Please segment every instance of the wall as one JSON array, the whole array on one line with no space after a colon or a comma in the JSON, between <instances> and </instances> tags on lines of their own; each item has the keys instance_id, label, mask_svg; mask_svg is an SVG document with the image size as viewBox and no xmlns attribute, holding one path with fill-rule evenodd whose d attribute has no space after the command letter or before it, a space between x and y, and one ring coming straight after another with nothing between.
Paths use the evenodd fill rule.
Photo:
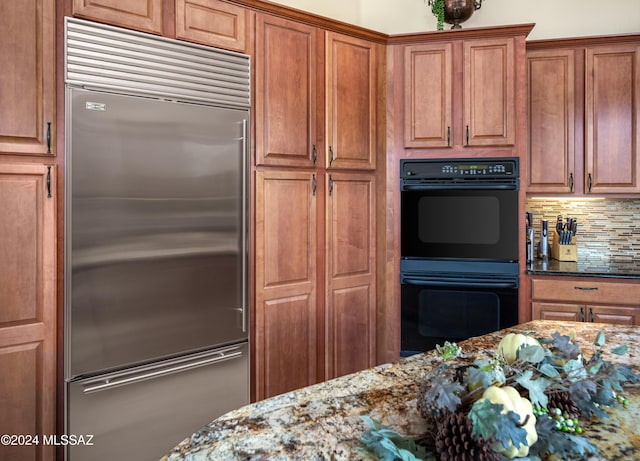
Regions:
<instances>
[{"instance_id":1,"label":"wall","mask_svg":"<svg viewBox=\"0 0 640 461\"><path fill-rule=\"evenodd\" d=\"M578 231L576 235L578 246L578 260L583 261L638 261L640 250L640 200L627 199L581 200L529 199L527 203L527 211L532 212L534 217L535 242L540 240L541 220L545 219L549 221L549 235L555 223L557 215L574 217L578 219Z\"/></svg>"},{"instance_id":2,"label":"wall","mask_svg":"<svg viewBox=\"0 0 640 461\"><path fill-rule=\"evenodd\" d=\"M618 0L614 2L605 2L601 0L483 0L481 8L464 24L462 28L527 23L537 23L528 40L537 39L630 33L640 33L640 0ZM425 0L270 0L274 2L389 34L398 34L431 31L436 30L436 21ZM612 5L611 9L604 6Z\"/></svg>"}]
</instances>

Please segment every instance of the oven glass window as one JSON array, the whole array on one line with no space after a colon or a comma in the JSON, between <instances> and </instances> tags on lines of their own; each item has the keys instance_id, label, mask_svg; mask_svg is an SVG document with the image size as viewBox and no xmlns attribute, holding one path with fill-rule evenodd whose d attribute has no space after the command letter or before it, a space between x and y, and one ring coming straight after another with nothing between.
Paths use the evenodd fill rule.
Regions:
<instances>
[{"instance_id":1,"label":"oven glass window","mask_svg":"<svg viewBox=\"0 0 640 461\"><path fill-rule=\"evenodd\" d=\"M402 283L401 288L402 299L401 310L401 355L406 356L432 349L437 345L443 345L445 341L455 342L492 332L517 324L518 318L518 288L463 288L438 286L430 287Z\"/></svg>"},{"instance_id":2,"label":"oven glass window","mask_svg":"<svg viewBox=\"0 0 640 461\"><path fill-rule=\"evenodd\" d=\"M420 197L418 204L418 238L425 243L496 245L500 240L500 201L494 196L464 196L428 196Z\"/></svg>"},{"instance_id":3,"label":"oven glass window","mask_svg":"<svg viewBox=\"0 0 640 461\"><path fill-rule=\"evenodd\" d=\"M421 337L437 337L448 338L457 340L466 339L472 336L477 336L500 329L500 297L494 292L485 292L441 290L432 290L424 289L419 292L418 313L418 329Z\"/></svg>"},{"instance_id":4,"label":"oven glass window","mask_svg":"<svg viewBox=\"0 0 640 461\"><path fill-rule=\"evenodd\" d=\"M401 192L401 256L407 258L468 258L515 261L518 259L518 191L504 190L407 190Z\"/></svg>"}]
</instances>

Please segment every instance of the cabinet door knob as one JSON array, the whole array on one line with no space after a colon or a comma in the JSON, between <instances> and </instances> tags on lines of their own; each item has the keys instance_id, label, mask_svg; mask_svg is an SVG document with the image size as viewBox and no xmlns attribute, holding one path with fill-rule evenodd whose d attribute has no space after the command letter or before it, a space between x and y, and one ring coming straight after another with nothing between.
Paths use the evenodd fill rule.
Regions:
<instances>
[{"instance_id":1,"label":"cabinet door knob","mask_svg":"<svg viewBox=\"0 0 640 461\"><path fill-rule=\"evenodd\" d=\"M329 166L331 167L334 159L334 155L332 147L333 146L329 146Z\"/></svg>"},{"instance_id":2,"label":"cabinet door knob","mask_svg":"<svg viewBox=\"0 0 640 461\"><path fill-rule=\"evenodd\" d=\"M312 192L313 196L315 196L317 188L317 181L315 173L312 176Z\"/></svg>"},{"instance_id":3,"label":"cabinet door knob","mask_svg":"<svg viewBox=\"0 0 640 461\"><path fill-rule=\"evenodd\" d=\"M317 157L317 149L315 144L313 144L312 153L312 157L313 165L317 164L316 163Z\"/></svg>"},{"instance_id":4,"label":"cabinet door knob","mask_svg":"<svg viewBox=\"0 0 640 461\"><path fill-rule=\"evenodd\" d=\"M585 317L584 308L583 306L580 306L581 321L583 322L585 321Z\"/></svg>"},{"instance_id":5,"label":"cabinet door knob","mask_svg":"<svg viewBox=\"0 0 640 461\"><path fill-rule=\"evenodd\" d=\"M588 175L588 191L591 192L593 180L592 179L592 175L590 172Z\"/></svg>"},{"instance_id":6,"label":"cabinet door knob","mask_svg":"<svg viewBox=\"0 0 640 461\"><path fill-rule=\"evenodd\" d=\"M332 195L333 188L334 184L334 182L331 175L329 175L329 195Z\"/></svg>"}]
</instances>

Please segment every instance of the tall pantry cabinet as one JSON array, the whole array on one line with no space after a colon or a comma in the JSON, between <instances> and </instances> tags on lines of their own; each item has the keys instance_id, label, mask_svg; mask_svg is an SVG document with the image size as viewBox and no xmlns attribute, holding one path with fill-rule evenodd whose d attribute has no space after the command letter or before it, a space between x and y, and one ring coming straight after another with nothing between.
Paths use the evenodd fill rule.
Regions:
<instances>
[{"instance_id":1,"label":"tall pantry cabinet","mask_svg":"<svg viewBox=\"0 0 640 461\"><path fill-rule=\"evenodd\" d=\"M361 39L323 30L317 27L264 14L256 14L255 67L256 71L255 182L255 252L256 256L255 351L254 355L256 399L261 399L340 375L372 366L375 359L375 139L376 104L375 99L377 45Z\"/></svg>"},{"instance_id":2,"label":"tall pantry cabinet","mask_svg":"<svg viewBox=\"0 0 640 461\"><path fill-rule=\"evenodd\" d=\"M0 45L0 56L4 65L0 88L2 107L0 114L0 234L0 370L1 434L56 435L55 418L56 392L56 199L55 134L55 4L53 0L14 0L0 2L0 30L4 31ZM30 445L19 443L0 446L0 458L24 461L54 459L54 447L35 443Z\"/></svg>"}]
</instances>

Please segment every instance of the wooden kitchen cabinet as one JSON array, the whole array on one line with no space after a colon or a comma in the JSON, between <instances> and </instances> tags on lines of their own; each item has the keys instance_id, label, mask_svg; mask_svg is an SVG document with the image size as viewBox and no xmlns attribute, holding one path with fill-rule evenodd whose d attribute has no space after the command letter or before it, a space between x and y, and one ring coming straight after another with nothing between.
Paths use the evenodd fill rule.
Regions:
<instances>
[{"instance_id":1,"label":"wooden kitchen cabinet","mask_svg":"<svg viewBox=\"0 0 640 461\"><path fill-rule=\"evenodd\" d=\"M163 0L73 0L73 8L72 12L73 16L86 19L126 28L162 35L163 31Z\"/></svg>"},{"instance_id":2,"label":"wooden kitchen cabinet","mask_svg":"<svg viewBox=\"0 0 640 461\"><path fill-rule=\"evenodd\" d=\"M256 399L258 400L312 384L318 381L316 369L318 348L317 328L318 312L318 284L317 253L318 241L317 206L318 181L312 172L256 171L255 271L256 287L255 323L256 327L254 363L256 374Z\"/></svg>"},{"instance_id":3,"label":"wooden kitchen cabinet","mask_svg":"<svg viewBox=\"0 0 640 461\"><path fill-rule=\"evenodd\" d=\"M311 26L272 16L258 14L256 18L256 164L298 167L324 167L334 169L375 170L376 136L376 88L377 62L376 45L368 41L332 32L327 32ZM321 159L324 148L326 163Z\"/></svg>"},{"instance_id":4,"label":"wooden kitchen cabinet","mask_svg":"<svg viewBox=\"0 0 640 461\"><path fill-rule=\"evenodd\" d=\"M325 57L326 125L326 168L338 169L372 170L376 168L377 58L376 44L365 40L333 32L326 32Z\"/></svg>"},{"instance_id":5,"label":"wooden kitchen cabinet","mask_svg":"<svg viewBox=\"0 0 640 461\"><path fill-rule=\"evenodd\" d=\"M333 172L328 175L326 214L326 321L327 346L326 361L326 378L330 379L371 367L375 364L376 299L375 234L375 178L372 174Z\"/></svg>"},{"instance_id":6,"label":"wooden kitchen cabinet","mask_svg":"<svg viewBox=\"0 0 640 461\"><path fill-rule=\"evenodd\" d=\"M630 43L615 43L616 37L591 39L530 42L527 47L528 93L528 163L527 192L582 195L623 194L640 194L640 159L637 154L640 148L640 37L629 36Z\"/></svg>"},{"instance_id":7,"label":"wooden kitchen cabinet","mask_svg":"<svg viewBox=\"0 0 640 461\"><path fill-rule=\"evenodd\" d=\"M0 159L0 286L0 367L3 371L0 380L0 406L2 410L0 434L40 435L56 435L56 265L55 166L34 163L22 164ZM54 446L43 444L0 447L3 459L30 461L54 459Z\"/></svg>"},{"instance_id":8,"label":"wooden kitchen cabinet","mask_svg":"<svg viewBox=\"0 0 640 461\"><path fill-rule=\"evenodd\" d=\"M318 84L322 83L321 77L322 71L318 58L318 36L324 34L314 27L269 15L257 14L256 19L256 41L255 62L256 84L255 113L256 125L255 148L257 165L289 166L294 167L313 167L316 163L319 152L317 126L318 117L322 118L316 103Z\"/></svg>"},{"instance_id":9,"label":"wooden kitchen cabinet","mask_svg":"<svg viewBox=\"0 0 640 461\"><path fill-rule=\"evenodd\" d=\"M485 38L479 39L455 40L439 43L428 43L406 46L404 52L404 76L405 148L475 147L492 146L511 146L515 143L516 131L515 119L516 107L515 89L516 83L515 40L512 36L492 39ZM454 94L462 94L461 106L454 104ZM454 68L461 68L461 72L455 72Z\"/></svg>"},{"instance_id":10,"label":"wooden kitchen cabinet","mask_svg":"<svg viewBox=\"0 0 640 461\"><path fill-rule=\"evenodd\" d=\"M594 47L586 48L585 79L585 192L589 194L612 193L640 193L640 44Z\"/></svg>"},{"instance_id":11,"label":"wooden kitchen cabinet","mask_svg":"<svg viewBox=\"0 0 640 461\"><path fill-rule=\"evenodd\" d=\"M2 106L0 113L0 153L19 154L50 155L55 154L56 113L55 108L55 0L14 0L0 2L0 30L4 31L0 44L0 55L4 64L0 87Z\"/></svg>"},{"instance_id":12,"label":"wooden kitchen cabinet","mask_svg":"<svg viewBox=\"0 0 640 461\"><path fill-rule=\"evenodd\" d=\"M256 398L260 399L373 366L375 362L376 341L375 175L370 173L344 172L322 172L291 170L264 169L256 172L256 276L255 354Z\"/></svg>"},{"instance_id":13,"label":"wooden kitchen cabinet","mask_svg":"<svg viewBox=\"0 0 640 461\"><path fill-rule=\"evenodd\" d=\"M560 50L531 50L527 52L528 100L528 161L527 192L548 192L569 193L575 190L575 146L574 140L575 120L575 51L570 48Z\"/></svg>"},{"instance_id":14,"label":"wooden kitchen cabinet","mask_svg":"<svg viewBox=\"0 0 640 461\"><path fill-rule=\"evenodd\" d=\"M250 10L221 0L175 0L175 12L176 38L225 49L241 52L246 52L249 44L250 24Z\"/></svg>"},{"instance_id":15,"label":"wooden kitchen cabinet","mask_svg":"<svg viewBox=\"0 0 640 461\"><path fill-rule=\"evenodd\" d=\"M555 279L547 279L531 278L531 294L533 319L574 321L607 323L629 325L640 325L640 283L629 283L590 278L567 280L561 280Z\"/></svg>"}]
</instances>

